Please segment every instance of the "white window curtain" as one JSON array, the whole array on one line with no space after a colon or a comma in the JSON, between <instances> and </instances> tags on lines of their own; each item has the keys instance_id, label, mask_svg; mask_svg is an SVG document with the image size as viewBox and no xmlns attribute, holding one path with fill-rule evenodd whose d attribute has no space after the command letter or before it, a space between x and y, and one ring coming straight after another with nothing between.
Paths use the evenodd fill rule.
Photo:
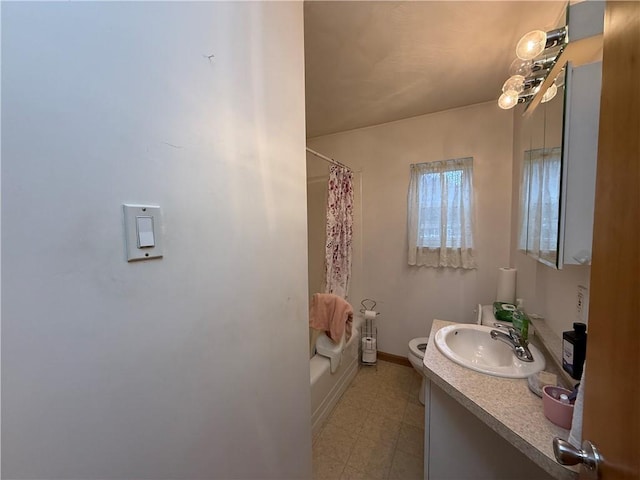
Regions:
<instances>
[{"instance_id":1,"label":"white window curtain","mask_svg":"<svg viewBox=\"0 0 640 480\"><path fill-rule=\"evenodd\" d=\"M333 164L330 168L328 186L325 261L325 292L336 294L346 299L348 292L350 279L352 259L353 213L353 174L349 169Z\"/></svg>"},{"instance_id":2,"label":"white window curtain","mask_svg":"<svg viewBox=\"0 0 640 480\"><path fill-rule=\"evenodd\" d=\"M522 170L520 208L521 213L518 244L520 249L535 257L555 263L557 258L561 167L561 149L557 147L550 149L538 149L526 151Z\"/></svg>"},{"instance_id":3,"label":"white window curtain","mask_svg":"<svg viewBox=\"0 0 640 480\"><path fill-rule=\"evenodd\" d=\"M464 158L451 160L432 162L411 165L411 175L408 196L408 265L472 269L477 268L475 258L473 239L474 217L472 180L473 172L473 158Z\"/></svg>"}]
</instances>

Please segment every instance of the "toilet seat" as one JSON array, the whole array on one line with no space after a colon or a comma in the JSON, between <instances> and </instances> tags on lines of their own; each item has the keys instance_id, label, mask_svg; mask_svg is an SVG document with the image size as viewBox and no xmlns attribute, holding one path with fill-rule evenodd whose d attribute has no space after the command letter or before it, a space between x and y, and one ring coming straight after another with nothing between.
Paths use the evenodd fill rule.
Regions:
<instances>
[{"instance_id":1,"label":"toilet seat","mask_svg":"<svg viewBox=\"0 0 640 480\"><path fill-rule=\"evenodd\" d=\"M408 358L409 361L413 367L420 375L422 379L418 397L421 404L425 406L425 398L426 378L423 369L423 361L427 345L429 341L429 337L418 337L409 341Z\"/></svg>"},{"instance_id":2,"label":"toilet seat","mask_svg":"<svg viewBox=\"0 0 640 480\"><path fill-rule=\"evenodd\" d=\"M409 343L409 349L412 354L421 359L423 359L427 345L430 337L418 337L413 339Z\"/></svg>"}]
</instances>

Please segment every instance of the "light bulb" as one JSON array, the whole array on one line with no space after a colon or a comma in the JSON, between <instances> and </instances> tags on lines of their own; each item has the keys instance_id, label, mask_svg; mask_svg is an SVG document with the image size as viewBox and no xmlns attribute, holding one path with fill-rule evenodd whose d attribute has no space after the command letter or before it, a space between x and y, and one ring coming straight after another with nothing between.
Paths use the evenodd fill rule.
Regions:
<instances>
[{"instance_id":1,"label":"light bulb","mask_svg":"<svg viewBox=\"0 0 640 480\"><path fill-rule=\"evenodd\" d=\"M532 71L532 62L529 60L524 60L516 58L511 64L509 68L509 75L513 76L516 75L520 75L526 78Z\"/></svg>"},{"instance_id":2,"label":"light bulb","mask_svg":"<svg viewBox=\"0 0 640 480\"><path fill-rule=\"evenodd\" d=\"M565 78L565 72L564 68L563 68L556 78L554 84L559 88L563 86L564 86Z\"/></svg>"},{"instance_id":3,"label":"light bulb","mask_svg":"<svg viewBox=\"0 0 640 480\"><path fill-rule=\"evenodd\" d=\"M519 94L524 90L525 77L521 75L513 75L505 82L502 88L502 92L513 91Z\"/></svg>"},{"instance_id":4,"label":"light bulb","mask_svg":"<svg viewBox=\"0 0 640 480\"><path fill-rule=\"evenodd\" d=\"M547 36L546 32L539 30L535 30L526 34L521 38L516 47L516 53L517 57L523 60L530 60L534 58L544 51L546 44Z\"/></svg>"},{"instance_id":5,"label":"light bulb","mask_svg":"<svg viewBox=\"0 0 640 480\"><path fill-rule=\"evenodd\" d=\"M503 109L510 109L514 107L518 102L518 93L514 91L506 91L499 97L498 102L499 107Z\"/></svg>"},{"instance_id":6,"label":"light bulb","mask_svg":"<svg viewBox=\"0 0 640 480\"><path fill-rule=\"evenodd\" d=\"M557 87L554 82L548 89L547 89L541 100L542 103L545 103L553 99L556 95L557 91Z\"/></svg>"}]
</instances>

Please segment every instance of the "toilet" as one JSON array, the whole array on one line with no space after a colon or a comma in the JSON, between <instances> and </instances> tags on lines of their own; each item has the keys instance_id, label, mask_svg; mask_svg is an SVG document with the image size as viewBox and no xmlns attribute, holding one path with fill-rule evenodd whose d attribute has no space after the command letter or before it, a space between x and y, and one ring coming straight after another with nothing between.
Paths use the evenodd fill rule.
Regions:
<instances>
[{"instance_id":1,"label":"toilet","mask_svg":"<svg viewBox=\"0 0 640 480\"><path fill-rule=\"evenodd\" d=\"M421 404L425 404L424 394L426 377L423 372L423 362L425 351L430 337L417 337L409 341L408 359L416 371L421 375L422 379L419 395L419 400Z\"/></svg>"}]
</instances>

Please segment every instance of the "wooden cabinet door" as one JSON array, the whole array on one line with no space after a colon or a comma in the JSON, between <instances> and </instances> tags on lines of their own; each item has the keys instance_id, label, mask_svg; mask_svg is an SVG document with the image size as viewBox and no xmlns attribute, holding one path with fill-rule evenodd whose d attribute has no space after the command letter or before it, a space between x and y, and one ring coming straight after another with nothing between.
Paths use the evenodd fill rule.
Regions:
<instances>
[{"instance_id":1,"label":"wooden cabinet door","mask_svg":"<svg viewBox=\"0 0 640 480\"><path fill-rule=\"evenodd\" d=\"M640 396L639 392L640 374L640 140L640 2L636 1L607 2L605 18L603 60L603 80L601 102L594 224L593 254L590 291L589 332L586 367L583 438L592 442L604 457L600 479L640 479Z\"/></svg>"}]
</instances>

